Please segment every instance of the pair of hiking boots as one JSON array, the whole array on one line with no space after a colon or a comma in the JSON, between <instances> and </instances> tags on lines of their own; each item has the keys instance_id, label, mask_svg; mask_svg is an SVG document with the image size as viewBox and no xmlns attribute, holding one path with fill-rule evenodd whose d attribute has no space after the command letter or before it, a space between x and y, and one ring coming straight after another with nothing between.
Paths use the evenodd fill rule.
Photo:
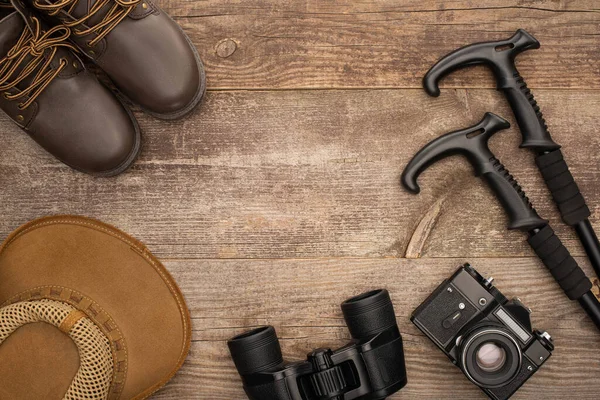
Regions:
<instances>
[{"instance_id":1,"label":"pair of hiking boots","mask_svg":"<svg viewBox=\"0 0 600 400\"><path fill-rule=\"evenodd\" d=\"M114 176L126 170L135 160L140 148L140 129L134 116L123 100L137 104L147 113L160 119L174 119L186 116L201 100L205 91L204 69L197 51L180 27L163 11L150 0L10 0L0 0L0 108L45 149L64 163L79 171L98 176ZM116 88L117 94L105 87L82 61L85 56L103 70Z\"/></svg>"}]
</instances>

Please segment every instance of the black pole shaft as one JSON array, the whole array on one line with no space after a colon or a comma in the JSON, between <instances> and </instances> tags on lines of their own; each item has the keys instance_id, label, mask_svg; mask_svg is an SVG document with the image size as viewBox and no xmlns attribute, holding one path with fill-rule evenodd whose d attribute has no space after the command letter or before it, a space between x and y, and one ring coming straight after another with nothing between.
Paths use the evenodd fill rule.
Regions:
<instances>
[{"instance_id":1,"label":"black pole shaft","mask_svg":"<svg viewBox=\"0 0 600 400\"><path fill-rule=\"evenodd\" d=\"M600 303L593 293L589 291L580 298L578 300L580 304L585 311L592 320L598 329L600 330Z\"/></svg>"},{"instance_id":2,"label":"black pole shaft","mask_svg":"<svg viewBox=\"0 0 600 400\"><path fill-rule=\"evenodd\" d=\"M600 243L596 234L591 224L588 219L586 219L578 223L574 226L578 236L593 267L598 277L600 277Z\"/></svg>"},{"instance_id":3,"label":"black pole shaft","mask_svg":"<svg viewBox=\"0 0 600 400\"><path fill-rule=\"evenodd\" d=\"M596 234L589 220L591 213L568 167L560 149L550 151L545 150L539 151L534 150L537 154L536 162L548 187L552 193L552 196L560 211L564 222L568 225L573 226L598 277L600 277L600 243Z\"/></svg>"},{"instance_id":4,"label":"black pole shaft","mask_svg":"<svg viewBox=\"0 0 600 400\"><path fill-rule=\"evenodd\" d=\"M570 254L568 250L556 235L553 230L548 224L529 231L529 237L528 242L559 284L567 296L572 300L577 300L599 330L600 330L600 303L593 293L591 292L592 284L584 272Z\"/></svg>"}]
</instances>

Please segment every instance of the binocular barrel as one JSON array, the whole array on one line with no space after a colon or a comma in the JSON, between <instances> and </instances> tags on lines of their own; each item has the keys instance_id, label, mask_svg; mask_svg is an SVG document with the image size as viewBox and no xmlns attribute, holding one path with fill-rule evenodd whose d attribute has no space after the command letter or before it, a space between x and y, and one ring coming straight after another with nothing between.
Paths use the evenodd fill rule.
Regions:
<instances>
[{"instance_id":1,"label":"binocular barrel","mask_svg":"<svg viewBox=\"0 0 600 400\"><path fill-rule=\"evenodd\" d=\"M239 335L228 341L228 346L237 369L240 375L244 375L267 371L283 365L283 359L279 341L277 337L275 329L271 326L265 326Z\"/></svg>"},{"instance_id":2,"label":"binocular barrel","mask_svg":"<svg viewBox=\"0 0 600 400\"><path fill-rule=\"evenodd\" d=\"M397 326L393 305L388 291L384 289L380 289L362 294L358 296L346 300L341 306L345 321L353 338L358 340L367 338Z\"/></svg>"}]
</instances>

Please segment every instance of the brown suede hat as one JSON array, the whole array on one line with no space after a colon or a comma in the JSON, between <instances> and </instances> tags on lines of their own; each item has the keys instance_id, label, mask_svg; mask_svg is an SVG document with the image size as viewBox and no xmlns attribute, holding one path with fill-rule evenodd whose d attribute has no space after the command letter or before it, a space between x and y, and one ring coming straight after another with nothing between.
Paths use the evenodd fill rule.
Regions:
<instances>
[{"instance_id":1,"label":"brown suede hat","mask_svg":"<svg viewBox=\"0 0 600 400\"><path fill-rule=\"evenodd\" d=\"M24 225L9 236L0 248L0 399L144 399L163 386L182 365L190 349L191 329L189 313L179 288L162 264L138 241L113 227L92 219L72 216L57 216L39 219Z\"/></svg>"}]
</instances>

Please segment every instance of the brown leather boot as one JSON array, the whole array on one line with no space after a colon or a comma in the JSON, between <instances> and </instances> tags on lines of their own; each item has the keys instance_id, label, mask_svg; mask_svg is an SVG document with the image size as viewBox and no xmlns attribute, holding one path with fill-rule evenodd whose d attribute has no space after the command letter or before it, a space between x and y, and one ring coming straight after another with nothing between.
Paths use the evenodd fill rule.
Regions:
<instances>
[{"instance_id":1,"label":"brown leather boot","mask_svg":"<svg viewBox=\"0 0 600 400\"><path fill-rule=\"evenodd\" d=\"M12 0L16 7L20 1L25 1L48 18L51 24L55 26L61 25L71 28L73 32L72 41L99 66L104 70L124 96L136 103L149 114L162 119L174 119L182 117L193 110L203 97L205 89L205 78L203 65L195 47L176 22L150 0Z\"/></svg>"},{"instance_id":2,"label":"brown leather boot","mask_svg":"<svg viewBox=\"0 0 600 400\"><path fill-rule=\"evenodd\" d=\"M88 72L73 51L75 47L67 41L70 33L69 29L61 26L44 31L37 17L14 12L0 20L0 108L7 114L38 143L57 158L73 168L93 175L110 176L121 173L133 163L140 146L140 134L137 122L129 110L124 107L110 91L99 83L95 76Z\"/></svg>"}]
</instances>

